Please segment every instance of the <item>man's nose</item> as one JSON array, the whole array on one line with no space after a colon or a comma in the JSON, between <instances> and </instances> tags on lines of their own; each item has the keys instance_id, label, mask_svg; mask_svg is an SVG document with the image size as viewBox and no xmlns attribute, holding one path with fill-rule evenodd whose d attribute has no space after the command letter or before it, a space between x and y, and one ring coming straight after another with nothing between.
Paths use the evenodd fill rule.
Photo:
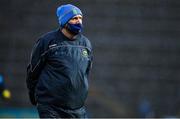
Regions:
<instances>
[{"instance_id":1,"label":"man's nose","mask_svg":"<svg viewBox=\"0 0 180 119\"><path fill-rule=\"evenodd\" d=\"M77 21L77 23L82 23L82 19L78 18Z\"/></svg>"}]
</instances>

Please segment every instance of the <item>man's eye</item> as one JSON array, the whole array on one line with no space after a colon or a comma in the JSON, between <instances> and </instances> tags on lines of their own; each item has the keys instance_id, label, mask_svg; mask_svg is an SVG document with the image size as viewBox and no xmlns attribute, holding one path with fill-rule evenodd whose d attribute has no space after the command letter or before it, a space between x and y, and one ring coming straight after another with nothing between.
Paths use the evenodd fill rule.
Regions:
<instances>
[{"instance_id":1,"label":"man's eye","mask_svg":"<svg viewBox=\"0 0 180 119\"><path fill-rule=\"evenodd\" d=\"M75 20L82 19L82 17L76 17L72 18L72 20Z\"/></svg>"}]
</instances>

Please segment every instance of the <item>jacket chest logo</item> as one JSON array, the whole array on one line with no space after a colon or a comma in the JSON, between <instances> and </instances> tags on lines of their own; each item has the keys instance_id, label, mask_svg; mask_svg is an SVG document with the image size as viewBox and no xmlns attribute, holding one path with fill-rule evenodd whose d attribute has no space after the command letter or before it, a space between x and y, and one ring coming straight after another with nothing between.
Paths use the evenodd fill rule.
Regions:
<instances>
[{"instance_id":1,"label":"jacket chest logo","mask_svg":"<svg viewBox=\"0 0 180 119\"><path fill-rule=\"evenodd\" d=\"M82 56L84 57L88 57L88 51L85 49L83 49L82 52Z\"/></svg>"}]
</instances>

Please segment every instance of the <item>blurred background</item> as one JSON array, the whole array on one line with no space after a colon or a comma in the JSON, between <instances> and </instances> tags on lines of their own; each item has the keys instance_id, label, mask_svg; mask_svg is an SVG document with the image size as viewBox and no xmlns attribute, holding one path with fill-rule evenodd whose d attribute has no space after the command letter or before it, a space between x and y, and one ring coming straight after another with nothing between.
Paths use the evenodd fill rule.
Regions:
<instances>
[{"instance_id":1,"label":"blurred background","mask_svg":"<svg viewBox=\"0 0 180 119\"><path fill-rule=\"evenodd\" d=\"M94 62L89 81L90 85L90 89L86 105L89 117L172 117L180 117L180 88L178 87L180 82L180 22L180 0L78 0L74 1L66 0L0 0L0 87L2 83L0 105L0 117L38 117L36 109L31 105L29 100L25 81L26 73L26 67L30 57L30 53L33 45L39 36L47 32L58 28L58 24L55 12L59 5L70 3L76 5L82 10L84 17L83 21L84 25L84 33L92 42L94 53Z\"/></svg>"}]
</instances>

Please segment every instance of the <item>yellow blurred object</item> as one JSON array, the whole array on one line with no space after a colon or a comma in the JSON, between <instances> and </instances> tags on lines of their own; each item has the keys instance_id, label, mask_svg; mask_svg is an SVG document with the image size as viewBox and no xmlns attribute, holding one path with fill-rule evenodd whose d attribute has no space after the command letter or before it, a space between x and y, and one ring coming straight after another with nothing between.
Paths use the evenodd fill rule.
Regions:
<instances>
[{"instance_id":1,"label":"yellow blurred object","mask_svg":"<svg viewBox=\"0 0 180 119\"><path fill-rule=\"evenodd\" d=\"M11 96L11 94L9 90L5 89L6 90L3 90L2 94L3 98L9 99Z\"/></svg>"}]
</instances>

